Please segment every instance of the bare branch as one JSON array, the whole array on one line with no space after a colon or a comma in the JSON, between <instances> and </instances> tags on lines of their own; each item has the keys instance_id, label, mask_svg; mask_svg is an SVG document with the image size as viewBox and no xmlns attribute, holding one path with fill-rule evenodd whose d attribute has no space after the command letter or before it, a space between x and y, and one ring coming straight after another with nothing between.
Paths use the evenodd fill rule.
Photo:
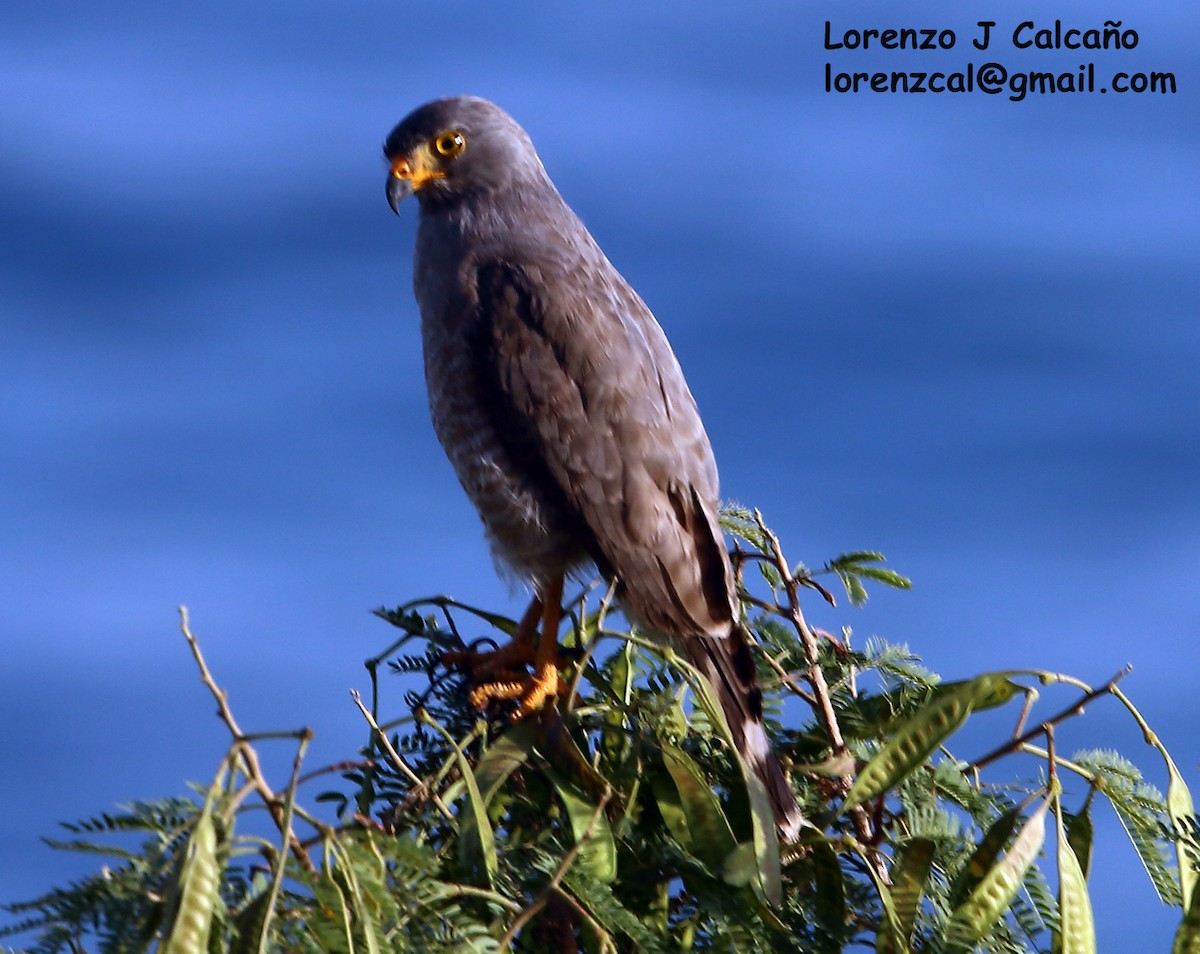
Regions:
<instances>
[{"instance_id":1,"label":"bare branch","mask_svg":"<svg viewBox=\"0 0 1200 954\"><path fill-rule=\"evenodd\" d=\"M308 870L315 870L311 859L295 835L291 832L284 801L272 790L261 769L257 754L238 724L228 704L227 693L217 684L208 667L195 637L190 631L188 612L186 606L180 606L181 630L188 643L204 684L218 703L218 715L232 734L244 774L263 800L281 834L287 837L290 849L298 862ZM307 728L291 735L306 743L312 734L311 730Z\"/></svg>"},{"instance_id":2,"label":"bare branch","mask_svg":"<svg viewBox=\"0 0 1200 954\"><path fill-rule=\"evenodd\" d=\"M1055 715L1017 736L966 766L965 771L972 771L980 769L1006 755L1016 751L1037 736L1046 734L1054 726L1072 717L1082 714L1087 704L1100 696L1111 693L1117 685L1132 669L1127 666L1104 684L1089 691L1078 700Z\"/></svg>"},{"instance_id":3,"label":"bare branch","mask_svg":"<svg viewBox=\"0 0 1200 954\"><path fill-rule=\"evenodd\" d=\"M427 780L423 780L408 764L394 747L371 713L364 704L358 691L351 689L351 697L379 740L382 748L394 766L415 785L411 798L418 799L427 796L447 820L454 821L454 816Z\"/></svg>"}]
</instances>

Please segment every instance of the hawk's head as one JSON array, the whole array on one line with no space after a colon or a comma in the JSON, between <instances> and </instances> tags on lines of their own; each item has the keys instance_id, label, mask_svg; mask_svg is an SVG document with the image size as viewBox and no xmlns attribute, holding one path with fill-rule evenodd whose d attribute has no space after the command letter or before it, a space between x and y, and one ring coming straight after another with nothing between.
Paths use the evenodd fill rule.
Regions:
<instances>
[{"instance_id":1,"label":"hawk's head","mask_svg":"<svg viewBox=\"0 0 1200 954\"><path fill-rule=\"evenodd\" d=\"M473 97L454 97L432 101L416 109L392 130L383 148L388 165L387 198L394 212L409 194L416 194L423 206L446 204L473 193L496 191L522 178L544 178L544 171L527 133L503 110L489 101Z\"/></svg>"}]
</instances>

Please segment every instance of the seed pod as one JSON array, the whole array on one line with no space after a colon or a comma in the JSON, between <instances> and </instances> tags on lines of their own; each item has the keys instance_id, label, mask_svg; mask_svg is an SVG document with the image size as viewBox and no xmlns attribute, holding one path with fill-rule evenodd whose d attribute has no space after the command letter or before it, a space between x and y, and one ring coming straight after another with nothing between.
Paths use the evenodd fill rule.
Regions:
<instances>
[{"instance_id":1,"label":"seed pod","mask_svg":"<svg viewBox=\"0 0 1200 954\"><path fill-rule=\"evenodd\" d=\"M1059 873L1059 895L1060 929L1053 949L1056 954L1096 954L1096 943L1093 914L1086 881L1078 859L1067 837L1060 800L1056 797L1058 867Z\"/></svg>"},{"instance_id":2,"label":"seed pod","mask_svg":"<svg viewBox=\"0 0 1200 954\"><path fill-rule=\"evenodd\" d=\"M934 750L961 726L977 704L994 704L998 694L1003 696L1006 686L1008 698L1016 689L1002 674L986 674L961 684L939 695L896 729L889 740L864 767L848 792L842 807L843 811L881 795L927 759Z\"/></svg>"},{"instance_id":3,"label":"seed pod","mask_svg":"<svg viewBox=\"0 0 1200 954\"><path fill-rule=\"evenodd\" d=\"M1044 801L1021 829L1005 857L991 868L963 903L953 911L945 929L945 954L967 954L1004 914L1019 890L1024 876L1043 843L1045 834L1045 817L1050 802Z\"/></svg>"},{"instance_id":4,"label":"seed pod","mask_svg":"<svg viewBox=\"0 0 1200 954\"><path fill-rule=\"evenodd\" d=\"M189 837L186 857L180 870L179 883L180 901L171 933L160 950L164 954L206 954L221 876L221 871L217 856L217 840L210 807L207 803L201 812Z\"/></svg>"}]
</instances>

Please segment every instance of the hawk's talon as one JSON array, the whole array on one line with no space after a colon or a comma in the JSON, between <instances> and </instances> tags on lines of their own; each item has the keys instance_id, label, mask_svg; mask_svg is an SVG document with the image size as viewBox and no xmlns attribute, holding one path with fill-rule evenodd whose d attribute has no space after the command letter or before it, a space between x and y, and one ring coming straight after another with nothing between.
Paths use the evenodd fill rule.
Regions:
<instances>
[{"instance_id":1,"label":"hawk's talon","mask_svg":"<svg viewBox=\"0 0 1200 954\"><path fill-rule=\"evenodd\" d=\"M521 700L511 717L514 722L533 712L538 711L546 705L548 700L567 693L567 686L560 678L556 667L552 663L534 673L528 684L528 690Z\"/></svg>"},{"instance_id":2,"label":"hawk's talon","mask_svg":"<svg viewBox=\"0 0 1200 954\"><path fill-rule=\"evenodd\" d=\"M549 581L543 598L536 596L518 625L516 633L508 644L488 653L448 652L444 658L447 664L467 670L468 676L481 682L468 692L469 703L476 709L484 709L491 700L519 700L511 718L515 721L543 707L549 698L567 693L567 685L559 676L557 664L557 632L561 616L562 580L561 576ZM532 674L525 672L525 666L532 666Z\"/></svg>"},{"instance_id":3,"label":"hawk's talon","mask_svg":"<svg viewBox=\"0 0 1200 954\"><path fill-rule=\"evenodd\" d=\"M490 702L499 701L518 700L518 705L510 716L513 721L517 721L543 707L549 698L566 695L569 690L569 684L560 677L557 668L552 665L533 674L517 672L505 672L498 674L500 678L474 687L468 694L468 701L474 708L484 710Z\"/></svg>"}]
</instances>

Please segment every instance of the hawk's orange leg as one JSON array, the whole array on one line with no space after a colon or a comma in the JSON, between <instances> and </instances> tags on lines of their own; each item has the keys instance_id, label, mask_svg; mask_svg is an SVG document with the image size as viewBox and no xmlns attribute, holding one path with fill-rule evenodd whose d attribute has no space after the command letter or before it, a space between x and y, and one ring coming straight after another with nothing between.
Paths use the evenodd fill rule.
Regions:
<instances>
[{"instance_id":1,"label":"hawk's orange leg","mask_svg":"<svg viewBox=\"0 0 1200 954\"><path fill-rule=\"evenodd\" d=\"M542 708L548 698L562 693L565 688L560 679L557 666L557 632L562 614L561 606L563 578L560 574L549 582L540 597L535 597L522 619L511 642L490 653L472 654L454 654L460 658L447 660L452 664L470 669L473 674L490 676L490 680L473 688L469 694L469 701L474 707L483 709L490 700L516 699L520 702L512 714L514 722ZM523 667L532 662L533 674L526 673ZM540 616L540 632L537 625Z\"/></svg>"},{"instance_id":2,"label":"hawk's orange leg","mask_svg":"<svg viewBox=\"0 0 1200 954\"><path fill-rule=\"evenodd\" d=\"M537 624L543 613L543 600L535 596L519 622L515 632L509 641L493 650L484 652L466 651L447 652L443 658L445 665L466 669L475 675L486 675L506 671L532 663L536 653Z\"/></svg>"}]
</instances>

